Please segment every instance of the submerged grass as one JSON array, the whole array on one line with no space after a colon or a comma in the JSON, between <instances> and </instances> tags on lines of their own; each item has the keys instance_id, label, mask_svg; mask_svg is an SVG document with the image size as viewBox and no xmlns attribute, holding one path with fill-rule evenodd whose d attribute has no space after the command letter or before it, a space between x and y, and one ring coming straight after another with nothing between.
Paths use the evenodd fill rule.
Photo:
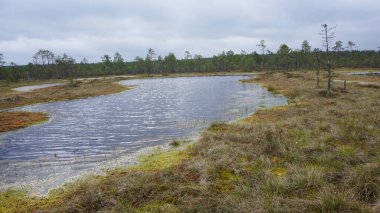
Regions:
<instances>
[{"instance_id":1,"label":"submerged grass","mask_svg":"<svg viewBox=\"0 0 380 213\"><path fill-rule=\"evenodd\" d=\"M3 192L0 196L0 211L7 212L91 212L99 211L112 212L380 212L380 111L380 94L377 88L365 87L348 83L348 90L335 90L333 96L321 95L322 88L315 87L314 73L303 72L288 74L278 73L262 74L259 79L248 81L269 86L296 100L288 106L262 110L247 118L231 124L223 123L216 123L210 126L196 143L190 145L185 149L176 148L170 152L159 152L155 154L141 157L141 164L135 167L110 171L107 175L91 177L56 190L45 198L28 197L23 193L16 191ZM180 142L173 142L172 147L181 147Z\"/></svg>"}]
</instances>

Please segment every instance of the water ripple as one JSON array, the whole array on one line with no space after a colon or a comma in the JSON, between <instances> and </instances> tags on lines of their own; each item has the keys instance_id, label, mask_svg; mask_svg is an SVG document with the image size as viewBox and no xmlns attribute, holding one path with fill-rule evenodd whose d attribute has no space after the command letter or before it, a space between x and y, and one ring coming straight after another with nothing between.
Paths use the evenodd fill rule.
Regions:
<instances>
[{"instance_id":1,"label":"water ripple","mask_svg":"<svg viewBox=\"0 0 380 213\"><path fill-rule=\"evenodd\" d=\"M1 184L16 183L35 178L42 178L53 169L55 174L60 174L60 169L55 168L56 164L47 162L56 162L77 165L82 163L83 159L93 158L93 161L108 159L117 156L121 153L129 153L150 146L166 143L172 138L180 138L192 136L215 121L229 121L249 115L263 105L269 106L286 104L286 98L272 95L266 89L254 84L243 84L238 81L247 77L239 76L226 76L220 77L171 78L131 80L120 82L125 85L137 85L135 89L112 95L76 100L34 105L21 108L21 110L36 112L48 112L51 118L47 123L0 135L0 168L3 172L0 175ZM77 173L96 166L84 164L74 169L72 165L66 169L62 169L62 173ZM32 176L26 166L33 167Z\"/></svg>"}]
</instances>

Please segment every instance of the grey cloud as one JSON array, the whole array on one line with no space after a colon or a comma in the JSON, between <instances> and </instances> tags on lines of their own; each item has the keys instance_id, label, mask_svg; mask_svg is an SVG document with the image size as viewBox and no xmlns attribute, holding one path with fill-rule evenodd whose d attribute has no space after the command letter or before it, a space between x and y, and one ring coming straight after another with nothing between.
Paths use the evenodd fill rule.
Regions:
<instances>
[{"instance_id":1,"label":"grey cloud","mask_svg":"<svg viewBox=\"0 0 380 213\"><path fill-rule=\"evenodd\" d=\"M233 1L221 0L200 0L186 1L182 0L140 1L111 0L107 1L93 0L68 0L64 1L50 0L0 0L0 50L5 56L7 60L22 64L29 62L36 51L41 48L49 49L58 54L67 53L78 59L85 57L92 61L99 61L102 54L112 54L118 50L127 60L133 60L135 56L144 56L148 48L153 47L158 54L165 55L169 52L173 52L181 58L186 50L206 56L211 56L225 50L231 49L236 52L243 50L250 52L257 50L256 43L263 38L267 41L269 49L275 52L280 44L285 43L295 49L299 48L302 41L306 39L315 47L321 47L321 39L318 34L321 24L337 25L336 31L337 39L344 41L353 40L361 49L374 49L380 45L378 38L380 34L380 28L376 26L380 21L380 3L376 0L325 0L315 1L293 0L237 0Z\"/></svg>"}]
</instances>

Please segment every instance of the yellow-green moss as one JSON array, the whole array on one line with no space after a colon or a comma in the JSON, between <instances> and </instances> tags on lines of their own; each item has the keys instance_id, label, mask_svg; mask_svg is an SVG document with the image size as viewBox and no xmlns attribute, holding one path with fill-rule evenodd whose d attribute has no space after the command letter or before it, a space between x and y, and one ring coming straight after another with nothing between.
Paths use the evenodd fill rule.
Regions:
<instances>
[{"instance_id":1,"label":"yellow-green moss","mask_svg":"<svg viewBox=\"0 0 380 213\"><path fill-rule=\"evenodd\" d=\"M241 180L241 177L240 177L233 172L228 170L217 169L217 178L215 182L215 187L219 190L223 192L227 192L231 191L233 186L232 184L237 181Z\"/></svg>"},{"instance_id":2,"label":"yellow-green moss","mask_svg":"<svg viewBox=\"0 0 380 213\"><path fill-rule=\"evenodd\" d=\"M189 159L189 155L187 151L183 150L172 150L174 151L170 151L164 152L166 151L160 151L156 153L145 155L140 156L139 159L140 164L138 166L134 167L134 169L147 171L145 170L155 170L169 168L178 164L183 160Z\"/></svg>"},{"instance_id":3,"label":"yellow-green moss","mask_svg":"<svg viewBox=\"0 0 380 213\"><path fill-rule=\"evenodd\" d=\"M10 190L0 193L0 212L4 213L19 212L24 212L28 209L25 207L32 205L32 204L35 200L35 199L28 197L27 193L25 191L19 190Z\"/></svg>"},{"instance_id":4,"label":"yellow-green moss","mask_svg":"<svg viewBox=\"0 0 380 213\"><path fill-rule=\"evenodd\" d=\"M285 168L277 167L279 168L274 168L270 170L271 174L274 176L280 177L285 176L287 172L286 168Z\"/></svg>"}]
</instances>

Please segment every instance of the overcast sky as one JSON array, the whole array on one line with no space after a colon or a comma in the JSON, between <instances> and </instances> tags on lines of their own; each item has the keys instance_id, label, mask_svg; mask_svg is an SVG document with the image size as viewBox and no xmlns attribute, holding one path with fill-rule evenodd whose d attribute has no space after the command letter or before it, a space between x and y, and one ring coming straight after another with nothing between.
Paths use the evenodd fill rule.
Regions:
<instances>
[{"instance_id":1,"label":"overcast sky","mask_svg":"<svg viewBox=\"0 0 380 213\"><path fill-rule=\"evenodd\" d=\"M321 24L325 23L331 26L335 26L336 40L342 40L345 45L350 40L356 43L358 49L377 49L380 45L380 0L218 0L82 0L0 0L0 51L8 62L12 61L18 64L25 64L32 61L32 56L40 49L47 49L59 55L66 53L79 61L83 58L87 58L91 62L100 61L101 56L105 54L113 55L116 51L121 53L126 60L131 61L137 56L145 57L148 48L153 48L157 54L164 56L171 52L175 53L178 58L184 58L184 51L188 50L192 54L200 54L207 57L217 54L224 50L232 50L239 54L243 49L247 52L259 51L256 45L262 39L266 40L269 50L276 51L281 43L286 43L293 49L299 49L303 40L308 40L313 48L321 46L321 37L318 33L321 29Z\"/></svg>"}]
</instances>

